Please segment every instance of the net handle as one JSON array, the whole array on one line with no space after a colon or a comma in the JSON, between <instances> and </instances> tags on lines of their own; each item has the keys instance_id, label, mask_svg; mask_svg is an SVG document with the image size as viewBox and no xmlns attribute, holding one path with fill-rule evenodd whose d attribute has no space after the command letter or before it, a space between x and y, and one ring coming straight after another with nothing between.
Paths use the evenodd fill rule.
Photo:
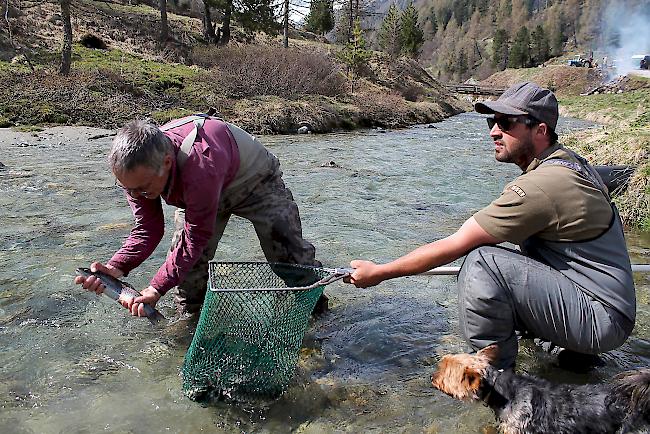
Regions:
<instances>
[{"instance_id":1,"label":"net handle","mask_svg":"<svg viewBox=\"0 0 650 434\"><path fill-rule=\"evenodd\" d=\"M214 292L239 292L262 291L274 291L278 292L287 291L308 291L318 287L327 285L349 276L354 272L354 268L323 268L321 269L331 274L308 286L300 287L272 288L221 288L211 290ZM421 276L446 275L458 275L461 267L453 266L442 266L417 274ZM632 264L631 268L633 272L650 272L650 264Z\"/></svg>"},{"instance_id":2,"label":"net handle","mask_svg":"<svg viewBox=\"0 0 650 434\"><path fill-rule=\"evenodd\" d=\"M456 266L443 266L441 267L437 267L425 272L420 273L416 274L420 276L445 275L458 275L460 271L460 267ZM631 268L632 272L637 272L650 273L650 264L631 264ZM345 272L350 274L355 270L351 268L338 268L336 269L324 269L330 272L336 270L341 272Z\"/></svg>"},{"instance_id":3,"label":"net handle","mask_svg":"<svg viewBox=\"0 0 650 434\"><path fill-rule=\"evenodd\" d=\"M420 273L416 274L422 276L441 275L456 275L459 273L460 267L448 266L443 266L432 269L425 272ZM354 268L323 268L323 270L332 273L351 275L354 271Z\"/></svg>"}]
</instances>

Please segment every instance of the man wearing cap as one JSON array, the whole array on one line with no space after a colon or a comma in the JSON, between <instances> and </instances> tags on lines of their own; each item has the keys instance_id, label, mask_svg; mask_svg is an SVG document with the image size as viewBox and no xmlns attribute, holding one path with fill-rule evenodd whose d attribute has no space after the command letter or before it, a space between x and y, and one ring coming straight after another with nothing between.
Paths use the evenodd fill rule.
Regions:
<instances>
[{"instance_id":1,"label":"man wearing cap","mask_svg":"<svg viewBox=\"0 0 650 434\"><path fill-rule=\"evenodd\" d=\"M457 232L448 237L423 246L387 264L377 264L367 261L352 261L353 272L349 281L359 287L368 287L390 278L417 274L447 263L467 254L459 275L459 316L461 332L474 351L496 343L501 357L494 364L501 368L513 367L518 349L517 331L534 336L579 355L596 354L619 347L631 333L635 319L635 293L630 262L619 216L599 175L583 158L557 142L558 103L553 93L532 83L520 83L509 88L498 100L475 104L476 112L494 115L487 119L497 161L517 164L524 172L506 186L500 196L465 222ZM504 241L520 245L520 251L497 245Z\"/></svg>"}]
</instances>

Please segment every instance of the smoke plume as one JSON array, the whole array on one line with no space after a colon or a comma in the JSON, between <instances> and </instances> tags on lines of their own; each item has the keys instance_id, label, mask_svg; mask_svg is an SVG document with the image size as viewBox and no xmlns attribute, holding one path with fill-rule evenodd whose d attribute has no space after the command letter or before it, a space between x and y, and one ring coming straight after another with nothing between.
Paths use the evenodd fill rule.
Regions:
<instances>
[{"instance_id":1,"label":"smoke plume","mask_svg":"<svg viewBox=\"0 0 650 434\"><path fill-rule=\"evenodd\" d=\"M633 59L632 56L650 54L650 0L634 1L624 1L616 0L611 2L605 1L607 5L603 14L602 45L610 57L607 62L613 64L618 75L627 75L630 71L639 69L640 59Z\"/></svg>"}]
</instances>

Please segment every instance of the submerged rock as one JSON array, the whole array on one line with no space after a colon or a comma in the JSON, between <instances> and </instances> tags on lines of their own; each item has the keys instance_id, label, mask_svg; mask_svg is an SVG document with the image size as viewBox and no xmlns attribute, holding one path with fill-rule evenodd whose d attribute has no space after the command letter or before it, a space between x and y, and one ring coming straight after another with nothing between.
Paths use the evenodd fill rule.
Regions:
<instances>
[{"instance_id":1,"label":"submerged rock","mask_svg":"<svg viewBox=\"0 0 650 434\"><path fill-rule=\"evenodd\" d=\"M334 168L338 168L342 167L335 162L335 161L331 161L321 164L321 167L328 167Z\"/></svg>"}]
</instances>

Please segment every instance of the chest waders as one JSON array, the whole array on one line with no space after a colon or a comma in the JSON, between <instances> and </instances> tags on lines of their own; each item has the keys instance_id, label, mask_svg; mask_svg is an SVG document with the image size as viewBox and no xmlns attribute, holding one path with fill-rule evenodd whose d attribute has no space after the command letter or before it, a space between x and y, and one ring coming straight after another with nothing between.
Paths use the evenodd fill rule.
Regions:
<instances>
[{"instance_id":1,"label":"chest waders","mask_svg":"<svg viewBox=\"0 0 650 434\"><path fill-rule=\"evenodd\" d=\"M198 133L198 129L203 127L206 119L213 119L222 120L218 118L211 118L210 116L202 114L195 114L168 124L159 129L164 132L190 123L194 123L194 128L183 140L176 157L176 161L179 169L182 169L187 159L195 141Z\"/></svg>"},{"instance_id":2,"label":"chest waders","mask_svg":"<svg viewBox=\"0 0 650 434\"><path fill-rule=\"evenodd\" d=\"M608 308L610 315L617 317L627 332L631 331L634 323L636 310L634 282L622 226L617 208L610 198L606 188L597 172L579 155L573 154L577 161L572 161L556 158L543 161L541 165L559 165L573 170L600 190L610 204L612 211L612 219L608 229L595 238L581 241L561 242L545 240L535 237L526 240L522 246L526 254L546 264L559 271L576 284L579 289Z\"/></svg>"}]
</instances>

